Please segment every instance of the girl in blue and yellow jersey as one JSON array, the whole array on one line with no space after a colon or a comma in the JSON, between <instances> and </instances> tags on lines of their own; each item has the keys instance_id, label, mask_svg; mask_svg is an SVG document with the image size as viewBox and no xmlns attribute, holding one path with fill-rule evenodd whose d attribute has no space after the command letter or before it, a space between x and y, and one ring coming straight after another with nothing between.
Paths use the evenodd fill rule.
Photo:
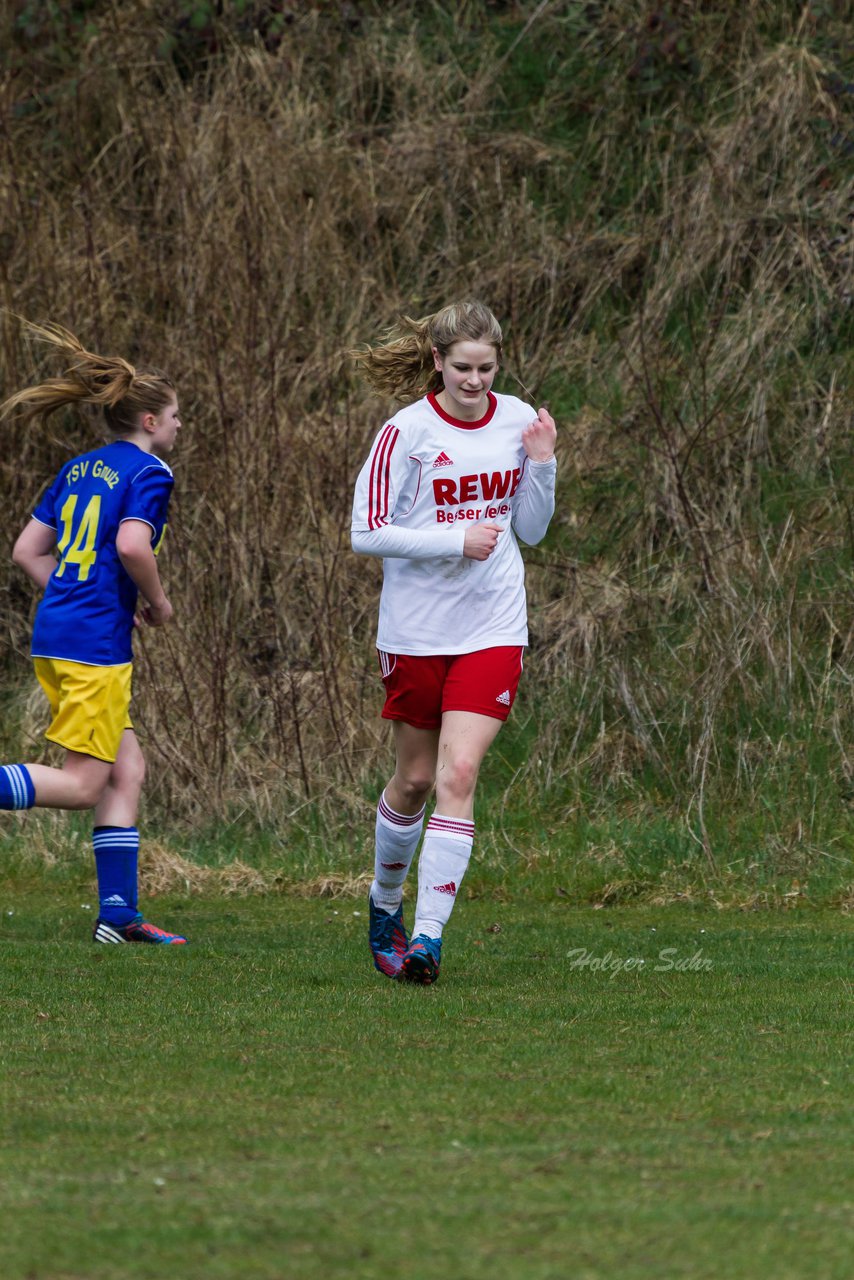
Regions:
<instances>
[{"instance_id":1,"label":"girl in blue and yellow jersey","mask_svg":"<svg viewBox=\"0 0 854 1280\"><path fill-rule=\"evenodd\" d=\"M31 650L37 677L49 701L53 718L45 736L66 750L62 767L20 763L0 766L0 809L57 808L94 810L93 844L99 885L99 912L93 935L95 942L181 944L187 940L144 921L137 904L138 806L145 771L144 760L129 717L132 665L132 634L135 625L164 626L173 610L161 583L155 556L164 531L174 477L162 457L171 450L181 424L175 386L162 372L136 368L120 357L102 357L87 351L71 333L57 325L27 327L53 346L68 363L63 375L16 393L0 407L0 417L15 412L26 418L41 418L69 404L100 406L109 442L67 462L34 508L33 516L14 544L13 559L44 592L37 610Z\"/></svg>"}]
</instances>

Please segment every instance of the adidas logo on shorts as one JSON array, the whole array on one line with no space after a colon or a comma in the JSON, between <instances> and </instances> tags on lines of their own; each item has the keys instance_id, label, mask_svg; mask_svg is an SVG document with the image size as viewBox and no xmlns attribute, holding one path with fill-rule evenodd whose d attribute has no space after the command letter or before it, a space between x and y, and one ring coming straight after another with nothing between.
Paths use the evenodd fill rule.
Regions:
<instances>
[{"instance_id":1,"label":"adidas logo on shorts","mask_svg":"<svg viewBox=\"0 0 854 1280\"><path fill-rule=\"evenodd\" d=\"M509 707L511 702L509 688L495 698L496 702Z\"/></svg>"},{"instance_id":2,"label":"adidas logo on shorts","mask_svg":"<svg viewBox=\"0 0 854 1280\"><path fill-rule=\"evenodd\" d=\"M454 465L453 462L443 450L437 457L432 465L433 469L441 467Z\"/></svg>"}]
</instances>

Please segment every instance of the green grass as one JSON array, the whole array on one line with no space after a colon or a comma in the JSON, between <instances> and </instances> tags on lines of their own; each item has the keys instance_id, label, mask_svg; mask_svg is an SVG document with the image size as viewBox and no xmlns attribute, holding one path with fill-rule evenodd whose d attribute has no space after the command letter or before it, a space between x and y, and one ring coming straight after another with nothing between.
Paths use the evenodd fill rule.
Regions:
<instances>
[{"instance_id":1,"label":"green grass","mask_svg":"<svg viewBox=\"0 0 854 1280\"><path fill-rule=\"evenodd\" d=\"M687 908L592 911L559 903L504 906L485 901L461 903L449 930L441 983L432 991L399 987L374 974L367 955L363 904L279 899L157 901L153 919L185 930L195 943L185 951L91 947L84 898L66 887L60 897L8 887L0 895L4 984L0 1005L5 1128L0 1154L3 1230L0 1271L6 1280L122 1280L126 1277L323 1277L450 1276L464 1280L672 1277L842 1277L850 1274L850 1074L844 1039L850 1018L851 922L837 912L719 913ZM579 947L598 965L578 965Z\"/></svg>"}]
</instances>

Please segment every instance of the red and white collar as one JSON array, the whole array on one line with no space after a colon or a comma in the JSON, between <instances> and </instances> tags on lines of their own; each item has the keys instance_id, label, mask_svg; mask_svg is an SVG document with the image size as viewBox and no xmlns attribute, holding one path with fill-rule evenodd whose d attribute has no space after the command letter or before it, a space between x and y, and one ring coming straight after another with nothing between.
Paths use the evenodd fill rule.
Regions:
<instances>
[{"instance_id":1,"label":"red and white collar","mask_svg":"<svg viewBox=\"0 0 854 1280\"><path fill-rule=\"evenodd\" d=\"M445 412L438 402L436 393L429 392L426 398L436 413L446 422L455 427L466 430L472 430L480 428L488 424L493 417L497 408L497 398L491 390L487 392L488 405L485 414L477 420L464 420L456 418Z\"/></svg>"}]
</instances>

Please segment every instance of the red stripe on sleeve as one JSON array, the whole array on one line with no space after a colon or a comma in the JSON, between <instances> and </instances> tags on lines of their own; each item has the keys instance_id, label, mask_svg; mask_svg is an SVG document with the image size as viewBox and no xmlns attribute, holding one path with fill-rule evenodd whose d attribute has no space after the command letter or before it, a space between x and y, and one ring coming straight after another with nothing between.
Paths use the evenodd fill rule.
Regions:
<instances>
[{"instance_id":1,"label":"red stripe on sleeve","mask_svg":"<svg viewBox=\"0 0 854 1280\"><path fill-rule=\"evenodd\" d=\"M400 431L392 424L388 424L382 433L375 448L371 467L369 495L368 528L373 529L385 524L387 520L390 482L390 468L391 456Z\"/></svg>"}]
</instances>

